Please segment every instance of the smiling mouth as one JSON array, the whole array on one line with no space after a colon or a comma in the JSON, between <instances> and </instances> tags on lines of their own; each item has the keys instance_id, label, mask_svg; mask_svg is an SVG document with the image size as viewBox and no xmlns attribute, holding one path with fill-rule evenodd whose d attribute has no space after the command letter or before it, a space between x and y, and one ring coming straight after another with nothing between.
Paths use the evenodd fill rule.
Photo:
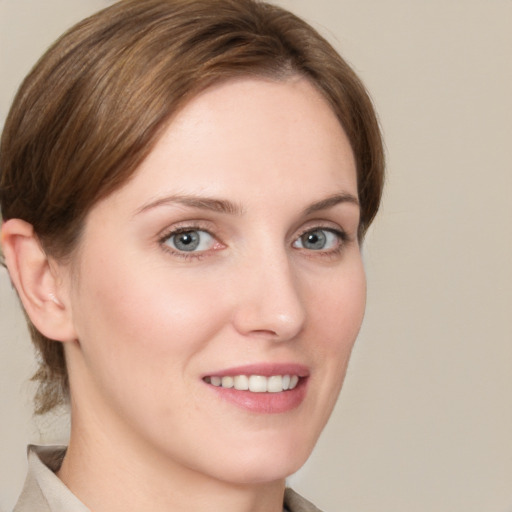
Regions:
<instances>
[{"instance_id":1,"label":"smiling mouth","mask_svg":"<svg viewBox=\"0 0 512 512\"><path fill-rule=\"evenodd\" d=\"M295 389L300 379L298 375L274 375L270 376L254 375L220 376L208 376L203 379L205 382L214 386L228 389L232 388L241 391L249 391L255 393L278 393Z\"/></svg>"}]
</instances>

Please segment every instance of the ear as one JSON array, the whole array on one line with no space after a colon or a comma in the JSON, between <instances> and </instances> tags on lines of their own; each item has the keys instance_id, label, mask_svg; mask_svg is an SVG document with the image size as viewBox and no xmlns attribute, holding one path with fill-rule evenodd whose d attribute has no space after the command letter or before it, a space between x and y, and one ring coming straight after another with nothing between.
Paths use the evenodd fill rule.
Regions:
<instances>
[{"instance_id":1,"label":"ear","mask_svg":"<svg viewBox=\"0 0 512 512\"><path fill-rule=\"evenodd\" d=\"M57 264L52 264L43 249L35 233L31 224L19 219L11 219L3 223L1 235L3 253L10 276L26 312L35 327L45 336L50 339L64 342L76 339L76 334L73 327L71 309L66 303L67 298L61 277L57 273Z\"/></svg>"}]
</instances>

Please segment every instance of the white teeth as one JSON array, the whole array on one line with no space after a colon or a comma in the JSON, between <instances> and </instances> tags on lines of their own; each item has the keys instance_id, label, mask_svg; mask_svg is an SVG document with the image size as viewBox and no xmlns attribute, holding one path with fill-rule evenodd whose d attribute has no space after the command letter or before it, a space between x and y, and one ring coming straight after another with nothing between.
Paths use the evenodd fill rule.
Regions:
<instances>
[{"instance_id":1,"label":"white teeth","mask_svg":"<svg viewBox=\"0 0 512 512\"><path fill-rule=\"evenodd\" d=\"M234 384L234 382L233 377L229 376L225 376L223 377L222 378L222 387L225 388L232 388Z\"/></svg>"},{"instance_id":2,"label":"white teeth","mask_svg":"<svg viewBox=\"0 0 512 512\"><path fill-rule=\"evenodd\" d=\"M234 377L234 385L235 389L240 390L248 390L249 388L249 380L247 376L245 375L241 375Z\"/></svg>"},{"instance_id":3,"label":"white teeth","mask_svg":"<svg viewBox=\"0 0 512 512\"><path fill-rule=\"evenodd\" d=\"M222 382L222 380L220 377L214 376L212 378L211 376L210 383L213 385L219 387L217 386L221 386Z\"/></svg>"},{"instance_id":4,"label":"white teeth","mask_svg":"<svg viewBox=\"0 0 512 512\"><path fill-rule=\"evenodd\" d=\"M276 393L294 389L297 385L300 378L296 375L275 375L268 377L257 375L239 375L237 376L218 376L206 377L205 381L217 387L222 387L227 389L232 388L242 391L248 390L257 393L266 393L264 392Z\"/></svg>"},{"instance_id":5,"label":"white teeth","mask_svg":"<svg viewBox=\"0 0 512 512\"><path fill-rule=\"evenodd\" d=\"M267 390L267 378L263 376L253 375L252 374L249 378L249 390L252 392L266 392Z\"/></svg>"},{"instance_id":6,"label":"white teeth","mask_svg":"<svg viewBox=\"0 0 512 512\"><path fill-rule=\"evenodd\" d=\"M279 392L283 391L283 382L282 384L283 379L282 376L272 376L268 378L267 383L267 391L275 393L275 392Z\"/></svg>"}]
</instances>

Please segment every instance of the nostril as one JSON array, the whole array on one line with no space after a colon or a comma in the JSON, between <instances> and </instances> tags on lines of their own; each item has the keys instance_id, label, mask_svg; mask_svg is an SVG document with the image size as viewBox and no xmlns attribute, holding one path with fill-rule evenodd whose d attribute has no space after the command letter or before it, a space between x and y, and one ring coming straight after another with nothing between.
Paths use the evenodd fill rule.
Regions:
<instances>
[{"instance_id":1,"label":"nostril","mask_svg":"<svg viewBox=\"0 0 512 512\"><path fill-rule=\"evenodd\" d=\"M252 331L251 330L251 334L258 336L258 335L268 337L277 337L278 335L275 331L271 330L263 329L257 329Z\"/></svg>"}]
</instances>

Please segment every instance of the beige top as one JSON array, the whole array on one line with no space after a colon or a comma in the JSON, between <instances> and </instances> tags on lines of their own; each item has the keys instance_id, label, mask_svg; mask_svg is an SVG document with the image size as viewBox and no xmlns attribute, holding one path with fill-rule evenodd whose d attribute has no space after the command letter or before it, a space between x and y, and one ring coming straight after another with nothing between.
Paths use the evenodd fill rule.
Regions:
<instances>
[{"instance_id":1,"label":"beige top","mask_svg":"<svg viewBox=\"0 0 512 512\"><path fill-rule=\"evenodd\" d=\"M60 467L66 451L66 447L58 446L28 446L28 459L29 465L28 474L22 492L13 512L90 512L88 508L73 494L55 474ZM284 503L284 511L293 512L322 512L291 489L286 489Z\"/></svg>"}]
</instances>

